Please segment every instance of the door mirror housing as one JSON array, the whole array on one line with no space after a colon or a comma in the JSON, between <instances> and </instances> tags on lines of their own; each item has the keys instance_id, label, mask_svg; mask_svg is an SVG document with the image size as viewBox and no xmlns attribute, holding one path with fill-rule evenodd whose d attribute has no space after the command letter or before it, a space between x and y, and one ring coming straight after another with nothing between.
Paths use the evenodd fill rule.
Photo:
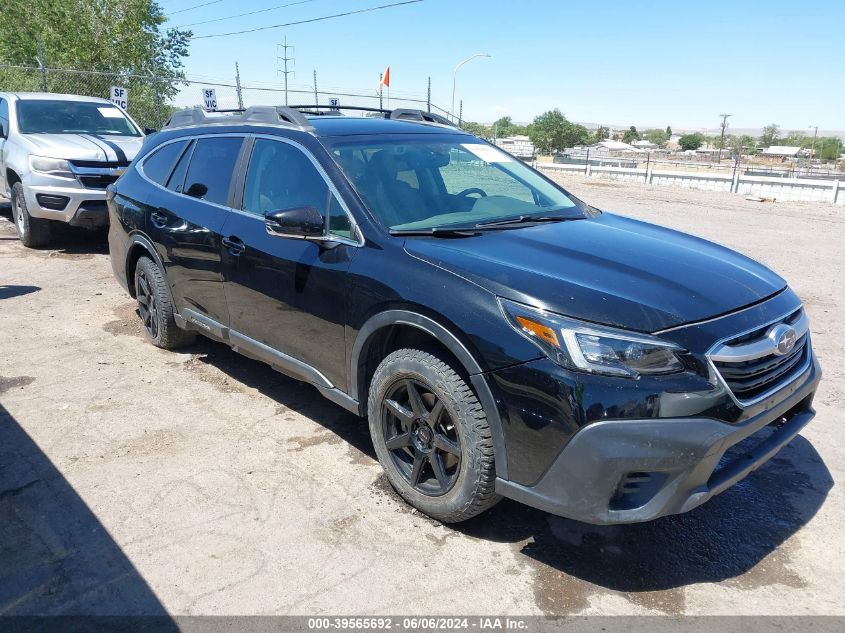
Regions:
<instances>
[{"instance_id":1,"label":"door mirror housing","mask_svg":"<svg viewBox=\"0 0 845 633\"><path fill-rule=\"evenodd\" d=\"M312 239L324 237L325 227L324 217L312 206L304 206L272 211L265 214L265 226L268 234L275 236L302 239Z\"/></svg>"},{"instance_id":2,"label":"door mirror housing","mask_svg":"<svg viewBox=\"0 0 845 633\"><path fill-rule=\"evenodd\" d=\"M2 123L0 123L0 138L5 139L6 137L6 132Z\"/></svg>"}]
</instances>

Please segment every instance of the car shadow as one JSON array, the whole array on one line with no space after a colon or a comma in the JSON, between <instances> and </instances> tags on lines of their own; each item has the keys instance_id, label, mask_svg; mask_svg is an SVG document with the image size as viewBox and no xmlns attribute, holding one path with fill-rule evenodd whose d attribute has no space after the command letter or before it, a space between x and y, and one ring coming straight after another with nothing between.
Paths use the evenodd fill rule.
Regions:
<instances>
[{"instance_id":1,"label":"car shadow","mask_svg":"<svg viewBox=\"0 0 845 633\"><path fill-rule=\"evenodd\" d=\"M375 460L376 456L370 437L367 422L323 397L316 388L305 382L294 379L276 371L264 362L251 359L235 352L227 345L199 336L195 344L178 351L195 354L199 362L216 368L232 379L258 391L279 404L308 418L335 434L345 442Z\"/></svg>"},{"instance_id":2,"label":"car shadow","mask_svg":"<svg viewBox=\"0 0 845 633\"><path fill-rule=\"evenodd\" d=\"M798 436L780 453L741 482L691 512L640 524L599 526L568 520L505 499L491 510L465 523L447 526L461 534L480 539L519 545L519 554L535 564L611 590L634 593L667 590L697 583L718 582L743 576L791 537L817 513L833 484L832 476L816 451L805 438ZM280 374L262 362L244 358L225 345L202 338L187 351L200 354L201 361L317 423L372 458L376 459L366 422L324 399L314 387ZM766 565L772 583L795 583L787 565ZM764 576L757 580L769 585Z\"/></svg>"},{"instance_id":3,"label":"car shadow","mask_svg":"<svg viewBox=\"0 0 845 633\"><path fill-rule=\"evenodd\" d=\"M833 483L830 473L811 443L799 435L775 457L736 485L690 512L639 524L600 526L587 524L554 516L505 500L488 513L456 526L456 530L468 536L510 543L522 543L521 554L541 564L601 587L622 592L645 592L671 589L693 584L719 582L742 576L754 568L811 520L823 503ZM755 582L767 585L780 583L794 586L799 580L784 562L789 556L755 573Z\"/></svg>"},{"instance_id":4,"label":"car shadow","mask_svg":"<svg viewBox=\"0 0 845 633\"><path fill-rule=\"evenodd\" d=\"M37 252L55 253L59 256L82 256L98 254L108 254L107 230L103 229L92 231L67 225L62 223L54 222L51 226L51 237L49 245L43 248L33 249ZM0 199L0 216L13 223L11 204L6 200ZM0 235L0 241L18 241L13 225L10 233Z\"/></svg>"},{"instance_id":5,"label":"car shadow","mask_svg":"<svg viewBox=\"0 0 845 633\"><path fill-rule=\"evenodd\" d=\"M0 616L153 616L159 630L177 632L178 628L146 582L86 503L6 408L0 405L0 581ZM0 379L0 391L16 387L25 388L33 379L25 377Z\"/></svg>"},{"instance_id":6,"label":"car shadow","mask_svg":"<svg viewBox=\"0 0 845 633\"><path fill-rule=\"evenodd\" d=\"M6 285L0 284L0 300L12 298L29 294L40 291L42 289L37 286L21 285Z\"/></svg>"}]
</instances>

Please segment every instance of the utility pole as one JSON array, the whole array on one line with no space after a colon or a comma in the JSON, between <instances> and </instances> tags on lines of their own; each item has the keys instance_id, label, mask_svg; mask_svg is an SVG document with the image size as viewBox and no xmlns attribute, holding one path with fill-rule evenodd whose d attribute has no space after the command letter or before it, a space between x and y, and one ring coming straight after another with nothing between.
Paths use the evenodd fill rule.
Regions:
<instances>
[{"instance_id":1,"label":"utility pole","mask_svg":"<svg viewBox=\"0 0 845 633\"><path fill-rule=\"evenodd\" d=\"M463 101L461 98L460 103L459 110L458 123L458 127L461 128L462 126L462 117L463 105Z\"/></svg>"},{"instance_id":2,"label":"utility pole","mask_svg":"<svg viewBox=\"0 0 845 633\"><path fill-rule=\"evenodd\" d=\"M236 61L235 65L236 67L236 89L238 104L238 108L243 111L244 108L240 78L238 62Z\"/></svg>"},{"instance_id":3,"label":"utility pole","mask_svg":"<svg viewBox=\"0 0 845 633\"><path fill-rule=\"evenodd\" d=\"M815 155L815 148L817 139L818 127L819 126L808 126L814 128L814 134L812 146L810 159L811 161L811 167L812 165L812 161Z\"/></svg>"},{"instance_id":4,"label":"utility pole","mask_svg":"<svg viewBox=\"0 0 845 633\"><path fill-rule=\"evenodd\" d=\"M427 112L431 112L431 78L429 75L428 79L427 94Z\"/></svg>"},{"instance_id":5,"label":"utility pole","mask_svg":"<svg viewBox=\"0 0 845 633\"><path fill-rule=\"evenodd\" d=\"M379 110L383 109L383 73L379 73Z\"/></svg>"},{"instance_id":6,"label":"utility pole","mask_svg":"<svg viewBox=\"0 0 845 633\"><path fill-rule=\"evenodd\" d=\"M317 86L317 76L316 69L314 69L313 72L314 91L315 105L319 105L318 91Z\"/></svg>"},{"instance_id":7,"label":"utility pole","mask_svg":"<svg viewBox=\"0 0 845 633\"><path fill-rule=\"evenodd\" d=\"M43 45L43 39L41 35L39 35L37 41L37 60L41 75L41 88L43 92L47 92L48 90L47 76L45 63L45 59Z\"/></svg>"},{"instance_id":8,"label":"utility pole","mask_svg":"<svg viewBox=\"0 0 845 633\"><path fill-rule=\"evenodd\" d=\"M295 65L295 59L288 56L288 50L295 52L294 46L290 45L287 45L287 40L285 35L284 44L277 44L277 54L280 47L283 51L282 57L277 55L277 73L283 74L284 78L285 106L288 106L288 75L295 72L289 68L289 62L293 62L291 66ZM278 68L278 63L282 62L282 69Z\"/></svg>"},{"instance_id":9,"label":"utility pole","mask_svg":"<svg viewBox=\"0 0 845 633\"><path fill-rule=\"evenodd\" d=\"M718 158L719 165L721 160L721 155L724 144L725 131L728 125L727 122L728 117L733 116L730 114L719 114L722 118L721 129L721 134L719 147Z\"/></svg>"}]
</instances>

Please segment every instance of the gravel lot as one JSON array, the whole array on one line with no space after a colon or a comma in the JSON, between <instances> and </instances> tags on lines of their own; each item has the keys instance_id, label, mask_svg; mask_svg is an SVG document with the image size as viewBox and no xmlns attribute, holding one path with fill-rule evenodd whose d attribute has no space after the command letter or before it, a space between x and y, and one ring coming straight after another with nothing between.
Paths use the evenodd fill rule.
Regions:
<instances>
[{"instance_id":1,"label":"gravel lot","mask_svg":"<svg viewBox=\"0 0 845 633\"><path fill-rule=\"evenodd\" d=\"M159 351L143 341L133 303L113 279L104 239L68 232L51 250L27 251L15 239L7 204L0 203L0 563L0 613L340 614L558 614L562 613L777 614L844 614L843 490L845 435L841 430L845 371L843 353L843 210L824 205L749 202L732 195L658 188L566 177L566 186L595 206L678 228L724 243L761 260L789 279L810 312L815 348L825 371L814 422L777 457L737 486L686 515L635 526L595 527L561 519L505 501L488 513L456 528L440 525L412 511L391 492L374 458L365 423L321 398L315 390L207 340L179 353Z\"/></svg>"}]
</instances>

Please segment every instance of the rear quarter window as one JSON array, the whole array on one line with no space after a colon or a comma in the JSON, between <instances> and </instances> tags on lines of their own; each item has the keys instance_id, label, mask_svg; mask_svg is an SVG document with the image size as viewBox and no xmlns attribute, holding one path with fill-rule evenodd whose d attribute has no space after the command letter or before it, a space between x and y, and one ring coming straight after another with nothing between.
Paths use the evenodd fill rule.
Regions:
<instances>
[{"instance_id":1,"label":"rear quarter window","mask_svg":"<svg viewBox=\"0 0 845 633\"><path fill-rule=\"evenodd\" d=\"M177 161L186 145L187 141L177 141L163 146L157 149L142 162L142 170L145 176L151 180L163 186L168 179Z\"/></svg>"}]
</instances>

